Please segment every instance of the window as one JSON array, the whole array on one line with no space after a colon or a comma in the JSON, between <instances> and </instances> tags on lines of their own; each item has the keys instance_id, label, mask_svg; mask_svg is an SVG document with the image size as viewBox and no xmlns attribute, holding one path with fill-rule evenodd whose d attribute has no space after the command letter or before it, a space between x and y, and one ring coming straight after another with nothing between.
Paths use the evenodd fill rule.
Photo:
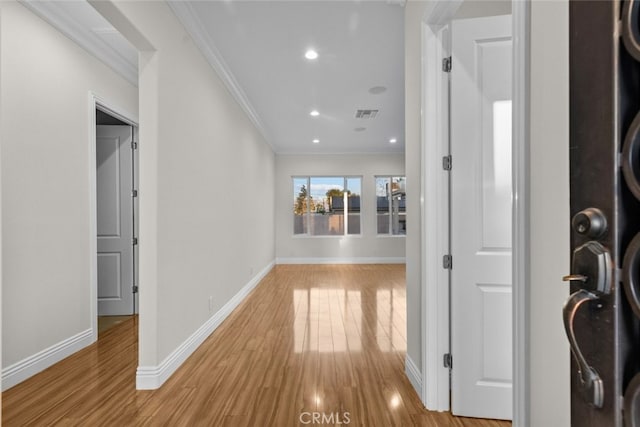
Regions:
<instances>
[{"instance_id":1,"label":"window","mask_svg":"<svg viewBox=\"0 0 640 427\"><path fill-rule=\"evenodd\" d=\"M377 216L377 233L380 235L406 235L406 196L405 192L406 184L405 176L389 177L375 177Z\"/></svg>"},{"instance_id":2,"label":"window","mask_svg":"<svg viewBox=\"0 0 640 427\"><path fill-rule=\"evenodd\" d=\"M293 186L294 235L326 236L339 235L358 235L361 231L360 223L361 177L293 177Z\"/></svg>"}]
</instances>

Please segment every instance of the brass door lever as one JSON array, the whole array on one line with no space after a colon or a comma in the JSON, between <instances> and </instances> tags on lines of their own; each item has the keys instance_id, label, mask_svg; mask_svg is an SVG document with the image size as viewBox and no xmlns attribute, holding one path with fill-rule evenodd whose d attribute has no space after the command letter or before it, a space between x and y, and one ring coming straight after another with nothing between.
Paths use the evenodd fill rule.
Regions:
<instances>
[{"instance_id":1,"label":"brass door lever","mask_svg":"<svg viewBox=\"0 0 640 427\"><path fill-rule=\"evenodd\" d=\"M572 275L567 275L562 277L562 280L566 282L569 281L569 282L574 281L586 282L588 279L588 277L584 275L578 274L570 274Z\"/></svg>"}]
</instances>

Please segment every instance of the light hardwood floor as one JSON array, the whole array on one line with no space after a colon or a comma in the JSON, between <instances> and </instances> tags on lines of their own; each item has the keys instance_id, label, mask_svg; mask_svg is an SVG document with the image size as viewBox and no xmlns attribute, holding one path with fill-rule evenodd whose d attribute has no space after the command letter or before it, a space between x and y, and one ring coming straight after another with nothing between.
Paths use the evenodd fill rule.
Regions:
<instances>
[{"instance_id":1,"label":"light hardwood floor","mask_svg":"<svg viewBox=\"0 0 640 427\"><path fill-rule=\"evenodd\" d=\"M449 413L428 412L424 409L404 373L404 360L406 348L405 287L404 265L281 266L274 268L255 290L160 389L153 391L135 391L135 372L137 364L137 318L133 318L105 332L96 343L2 394L2 420L4 426L43 425L86 426L260 426L347 425L377 426L502 427L512 423L452 417ZM312 424L314 411L333 418L333 424Z\"/></svg>"},{"instance_id":2,"label":"light hardwood floor","mask_svg":"<svg viewBox=\"0 0 640 427\"><path fill-rule=\"evenodd\" d=\"M108 330L117 325L131 319L134 316L130 315L124 316L99 316L97 324L98 324L98 333L99 337Z\"/></svg>"}]
</instances>

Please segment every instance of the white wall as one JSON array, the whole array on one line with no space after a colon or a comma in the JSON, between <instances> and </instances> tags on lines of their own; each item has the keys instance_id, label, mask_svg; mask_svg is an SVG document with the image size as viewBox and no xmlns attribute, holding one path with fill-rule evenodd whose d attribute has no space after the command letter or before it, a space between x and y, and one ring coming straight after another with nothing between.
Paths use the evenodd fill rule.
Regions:
<instances>
[{"instance_id":1,"label":"white wall","mask_svg":"<svg viewBox=\"0 0 640 427\"><path fill-rule=\"evenodd\" d=\"M464 0L454 15L454 19L463 19L479 17L505 15L511 13L512 7L511 0L484 0L480 1L474 0Z\"/></svg>"},{"instance_id":2,"label":"white wall","mask_svg":"<svg viewBox=\"0 0 640 427\"><path fill-rule=\"evenodd\" d=\"M393 236L377 237L377 227L375 185L375 176L401 176L405 174L403 154L370 154L368 155L276 155L276 255L278 262L288 263L293 262L324 262L322 258L341 258L358 262L394 262L403 261L405 254L405 236ZM302 237L293 235L293 197L292 176L345 176L362 176L361 213L361 236L325 237ZM407 221L413 223L413 212L407 210ZM412 224L407 230L408 235L415 233ZM407 200L415 198L414 194L407 192Z\"/></svg>"},{"instance_id":3,"label":"white wall","mask_svg":"<svg viewBox=\"0 0 640 427\"><path fill-rule=\"evenodd\" d=\"M529 286L530 342L530 414L532 427L570 425L570 353L561 318L562 306L569 293L567 285L560 280L570 269L569 153L569 111L568 42L569 36L568 1L535 1L531 2L530 103L530 155L529 159L530 181L530 281Z\"/></svg>"},{"instance_id":4,"label":"white wall","mask_svg":"<svg viewBox=\"0 0 640 427\"><path fill-rule=\"evenodd\" d=\"M89 109L89 90L94 92L110 102L133 114L137 114L137 89L102 63L16 2L0 2L0 137L2 153L2 286L2 355L3 371L47 348L91 328L90 309L90 278L89 173L91 165L89 154L89 122L92 113Z\"/></svg>"},{"instance_id":5,"label":"white wall","mask_svg":"<svg viewBox=\"0 0 640 427\"><path fill-rule=\"evenodd\" d=\"M3 276L2 257L2 221L2 159L1 153L2 151L1 136L0 132L0 372L3 365L2 362L2 303ZM0 105L0 131L2 128L2 110ZM0 420L2 419L2 415L1 394L0 397ZM0 51L1 53L2 39L2 33L0 29ZM0 53L0 75L2 70L2 56ZM2 22L2 8L0 8L0 27ZM2 93L2 80L0 77L0 97ZM0 374L0 391L3 390L2 385L2 378Z\"/></svg>"},{"instance_id":6,"label":"white wall","mask_svg":"<svg viewBox=\"0 0 640 427\"><path fill-rule=\"evenodd\" d=\"M422 263L421 243L423 239L420 218L422 212L420 197L422 193L421 174L421 159L422 155L421 140L421 99L422 87L421 64L421 24L428 1L407 1L405 8L405 162L407 181L407 192L417 196L407 199L407 209L412 215L407 220L407 227L414 231L406 236L407 327L407 355L421 372L422 368L422 345L423 329L421 323L421 285Z\"/></svg>"},{"instance_id":7,"label":"white wall","mask_svg":"<svg viewBox=\"0 0 640 427\"><path fill-rule=\"evenodd\" d=\"M274 154L197 48L165 2L128 2L117 2L114 15L105 16L118 26L124 21L113 18L117 11L155 48L141 54L140 91L140 339L140 365L150 372L176 353L179 347L275 259L274 204ZM209 309L209 296L213 297L213 308Z\"/></svg>"}]
</instances>

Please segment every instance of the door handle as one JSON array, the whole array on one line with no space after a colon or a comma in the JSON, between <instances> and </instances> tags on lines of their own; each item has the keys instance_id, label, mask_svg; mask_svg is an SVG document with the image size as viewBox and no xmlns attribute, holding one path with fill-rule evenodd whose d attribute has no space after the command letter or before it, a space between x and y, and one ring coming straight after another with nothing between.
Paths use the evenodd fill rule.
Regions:
<instances>
[{"instance_id":1,"label":"door handle","mask_svg":"<svg viewBox=\"0 0 640 427\"><path fill-rule=\"evenodd\" d=\"M563 309L563 316L565 331L569 341L571 351L578 365L578 371L580 383L580 388L584 398L594 406L600 409L603 405L604 393L602 380L598 373L587 362L578 345L574 330L574 321L576 313L585 302L592 301L599 299L597 295L584 289L581 289L571 295L565 303Z\"/></svg>"},{"instance_id":2,"label":"door handle","mask_svg":"<svg viewBox=\"0 0 640 427\"><path fill-rule=\"evenodd\" d=\"M571 351L578 365L579 389L584 399L596 408L602 408L604 399L604 385L602 379L594 368L588 364L578 344L575 333L574 322L577 313L581 306L587 302L598 300L600 296L610 294L613 280L613 269L610 254L607 248L597 241L589 241L574 250L572 262L572 274L563 277L563 281L568 281L581 289L569 296L563 307L563 318L565 331L569 341ZM573 225L584 224L582 220L575 220ZM584 211L575 216L583 215ZM606 220L602 221L606 225Z\"/></svg>"}]
</instances>

